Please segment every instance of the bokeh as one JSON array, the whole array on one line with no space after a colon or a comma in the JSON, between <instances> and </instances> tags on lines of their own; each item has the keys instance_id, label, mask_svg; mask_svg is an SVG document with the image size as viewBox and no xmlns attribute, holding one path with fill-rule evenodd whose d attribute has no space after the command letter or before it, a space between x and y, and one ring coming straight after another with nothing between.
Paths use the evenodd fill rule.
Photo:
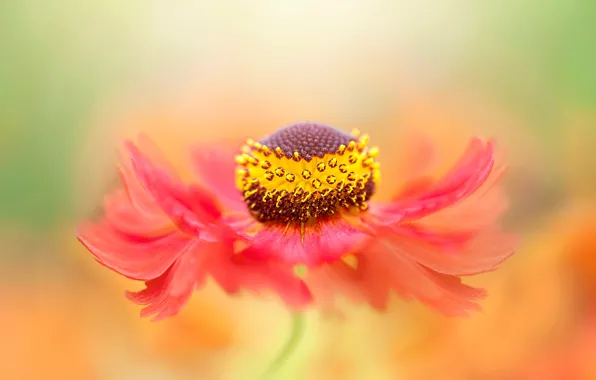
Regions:
<instances>
[{"instance_id":1,"label":"bokeh","mask_svg":"<svg viewBox=\"0 0 596 380\"><path fill-rule=\"evenodd\" d=\"M116 151L122 140L145 131L183 173L190 173L186 153L192 144L249 136L258 137L294 121L312 120L366 131L383 152L401 151L406 137L421 132L437 141L445 164L451 163L472 135L495 137L505 152L509 170L505 179L510 198L506 226L523 237L519 252L498 271L469 280L490 290L482 312L464 320L442 317L422 306L395 299L384 315L362 306L349 307L340 319L309 312L302 342L277 375L279 379L355 379L359 380L596 379L596 69L596 2L588 0L471 1L463 0L233 1L174 0L34 1L3 0L0 7L0 379L152 379L253 380L268 366L290 335L291 316L275 298L228 297L212 284L194 295L188 307L177 317L155 323L138 317L139 307L125 300L123 291L140 287L99 266L76 240L75 224L100 212L102 197L117 182ZM383 168L404 164L385 161Z\"/></svg>"}]
</instances>

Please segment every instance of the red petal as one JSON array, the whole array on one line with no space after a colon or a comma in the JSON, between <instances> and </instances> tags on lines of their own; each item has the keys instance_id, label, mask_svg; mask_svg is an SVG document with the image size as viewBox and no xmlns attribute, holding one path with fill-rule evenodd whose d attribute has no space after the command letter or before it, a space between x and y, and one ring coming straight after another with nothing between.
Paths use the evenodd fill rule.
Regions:
<instances>
[{"instance_id":1,"label":"red petal","mask_svg":"<svg viewBox=\"0 0 596 380\"><path fill-rule=\"evenodd\" d=\"M309 290L301 279L294 274L293 267L274 263L253 260L234 252L233 241L222 239L219 241L203 245L201 255L205 258L204 265L207 271L228 294L236 294L244 290L259 294L268 291L275 293L281 297L287 305L293 308L301 308L306 305L313 299Z\"/></svg>"},{"instance_id":2,"label":"red petal","mask_svg":"<svg viewBox=\"0 0 596 380\"><path fill-rule=\"evenodd\" d=\"M214 223L221 215L213 197L200 187L192 186L185 186L173 173L166 171L163 167L158 168L131 143L127 143L127 147L131 157L133 168L137 177L145 190L149 193L164 212L184 231L195 236L205 224Z\"/></svg>"},{"instance_id":3,"label":"red petal","mask_svg":"<svg viewBox=\"0 0 596 380\"><path fill-rule=\"evenodd\" d=\"M242 197L241 193L237 188L235 182L235 173L237 165L235 161L235 156L240 151L239 144L224 144L216 146L210 145L199 146L193 151L193 162L201 183L214 194L218 194L218 199L222 202L225 207L235 210L246 210L246 205Z\"/></svg>"},{"instance_id":4,"label":"red petal","mask_svg":"<svg viewBox=\"0 0 596 380\"><path fill-rule=\"evenodd\" d=\"M189 243L188 237L176 232L170 232L164 235L144 238L139 236L135 237L122 234L105 222L96 224L82 223L77 232L78 238L101 264L127 277L140 280L146 280L153 279L163 274L184 251Z\"/></svg>"},{"instance_id":5,"label":"red petal","mask_svg":"<svg viewBox=\"0 0 596 380\"><path fill-rule=\"evenodd\" d=\"M148 237L162 235L176 228L168 217L156 206L152 209L147 208L143 209L135 208L130 199L124 191L120 189L105 197L104 204L104 215L106 220L114 228L122 233L134 236L144 236Z\"/></svg>"},{"instance_id":6,"label":"red petal","mask_svg":"<svg viewBox=\"0 0 596 380\"><path fill-rule=\"evenodd\" d=\"M195 253L199 243L195 242L187 246L187 251L164 273L159 277L145 283L146 288L138 292L127 292L127 297L132 301L138 304L147 305L141 312L142 317L154 315L153 320L156 321L173 316L179 312L188 301L195 287L195 284L198 280L197 276L200 256Z\"/></svg>"},{"instance_id":7,"label":"red petal","mask_svg":"<svg viewBox=\"0 0 596 380\"><path fill-rule=\"evenodd\" d=\"M123 160L122 164L119 168L119 172L125 189L119 189L106 196L104 202L104 212L106 220L116 229L122 233L134 236L153 236L162 235L174 229L174 225L153 199L144 189L135 177L129 160Z\"/></svg>"},{"instance_id":8,"label":"red petal","mask_svg":"<svg viewBox=\"0 0 596 380\"><path fill-rule=\"evenodd\" d=\"M286 227L280 226L267 226L259 231L253 239L250 246L242 253L246 256L258 260L271 260L294 265L301 264L312 266L337 260L342 256L355 250L367 236L362 230L338 217L319 221L314 224L306 225L303 230L300 224Z\"/></svg>"},{"instance_id":9,"label":"red petal","mask_svg":"<svg viewBox=\"0 0 596 380\"><path fill-rule=\"evenodd\" d=\"M403 199L387 205L378 205L373 211L378 218L380 224L388 224L408 220L413 220L422 218L457 203L473 194L487 179L491 172L494 164L493 142L484 143L481 139L473 139L470 143L466 152L452 170L436 182L425 192L418 193L416 199Z\"/></svg>"},{"instance_id":10,"label":"red petal","mask_svg":"<svg viewBox=\"0 0 596 380\"><path fill-rule=\"evenodd\" d=\"M226 272L222 271L212 274L221 287L231 294L236 293L243 289L259 294L269 291L276 294L290 307L296 309L300 309L309 304L312 300L311 292L303 281L295 275L292 267L252 260L240 255L230 258L231 265L226 267Z\"/></svg>"},{"instance_id":11,"label":"red petal","mask_svg":"<svg viewBox=\"0 0 596 380\"><path fill-rule=\"evenodd\" d=\"M498 185L498 181L504 172L504 168L500 168L493 171L485 184L463 201L435 213L424 218L425 225L438 229L449 231L455 229L478 230L486 228L491 228L503 214L508 206L508 202L502 188Z\"/></svg>"}]
</instances>

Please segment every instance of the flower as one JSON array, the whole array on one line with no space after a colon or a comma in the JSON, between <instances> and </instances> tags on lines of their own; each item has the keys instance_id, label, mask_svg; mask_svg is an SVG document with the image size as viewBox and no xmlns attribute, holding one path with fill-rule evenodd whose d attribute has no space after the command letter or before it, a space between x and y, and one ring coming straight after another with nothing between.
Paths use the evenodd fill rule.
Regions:
<instances>
[{"instance_id":1,"label":"flower","mask_svg":"<svg viewBox=\"0 0 596 380\"><path fill-rule=\"evenodd\" d=\"M238 152L228 146L209 145L198 147L192 155L199 180L187 184L180 179L147 138L141 137L138 143L126 142L128 156L121 168L124 187L106 197L104 217L98 222L84 222L78 230L79 239L101 264L129 278L145 281L147 289L127 296L135 303L147 305L141 315L155 315L157 320L173 315L184 306L193 291L211 277L228 293L275 291L291 308L302 308L314 301L331 302L339 291L379 309L385 309L390 292L394 292L405 298L413 298L447 315L464 315L479 308L477 301L485 296L485 291L462 284L461 277L491 271L513 253L515 238L501 231L496 222L504 207L504 199L496 184L504 168L495 164L494 142L476 138L471 140L465 153L452 169L439 178L421 176L408 182L386 202L372 201L380 182L379 149L368 145L369 137L353 130L352 135L321 123L301 122L287 126L258 141L248 139Z\"/></svg>"}]
</instances>

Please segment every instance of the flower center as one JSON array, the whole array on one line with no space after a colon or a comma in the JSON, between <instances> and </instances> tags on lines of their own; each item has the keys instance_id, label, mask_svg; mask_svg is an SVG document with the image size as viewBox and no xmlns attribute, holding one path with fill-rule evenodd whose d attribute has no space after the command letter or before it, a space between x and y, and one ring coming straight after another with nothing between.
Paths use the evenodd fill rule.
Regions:
<instances>
[{"instance_id":1,"label":"flower center","mask_svg":"<svg viewBox=\"0 0 596 380\"><path fill-rule=\"evenodd\" d=\"M270 221L288 222L293 221L305 222L314 219L335 214L340 208L366 210L367 202L372 195L380 175L379 169L380 165L376 160L378 147L368 148L368 135L360 135L358 131L348 134L325 124L304 122L290 125L283 128L257 142L249 139L243 147L243 153L237 156L236 160L239 165L237 172L237 186L242 192L250 211L256 219L263 222Z\"/></svg>"}]
</instances>

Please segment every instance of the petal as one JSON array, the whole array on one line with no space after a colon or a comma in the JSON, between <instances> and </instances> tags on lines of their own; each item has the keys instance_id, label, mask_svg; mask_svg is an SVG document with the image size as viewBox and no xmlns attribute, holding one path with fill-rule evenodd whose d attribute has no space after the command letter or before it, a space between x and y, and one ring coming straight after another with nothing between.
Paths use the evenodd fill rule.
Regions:
<instances>
[{"instance_id":1,"label":"petal","mask_svg":"<svg viewBox=\"0 0 596 380\"><path fill-rule=\"evenodd\" d=\"M456 232L437 232L417 225L397 225L390 228L387 238L391 243L395 251L439 273L458 276L473 275L488 272L494 270L505 260L513 254L518 243L516 236L495 229L479 232L460 231Z\"/></svg>"},{"instance_id":2,"label":"petal","mask_svg":"<svg viewBox=\"0 0 596 380\"><path fill-rule=\"evenodd\" d=\"M413 192L417 195L413 200L411 196L402 199L397 199L392 204L378 205L370 211L378 218L380 224L389 224L422 218L464 200L476 191L488 178L493 168L494 163L493 142L485 143L477 138L471 141L466 152L454 168L431 186L424 184L425 191L419 191ZM413 191L408 191L407 195L412 195Z\"/></svg>"},{"instance_id":3,"label":"petal","mask_svg":"<svg viewBox=\"0 0 596 380\"><path fill-rule=\"evenodd\" d=\"M434 184L434 179L428 176L420 177L414 180L408 182L393 196L392 200L396 202L401 201L410 200L414 200L421 196L430 190Z\"/></svg>"},{"instance_id":4,"label":"petal","mask_svg":"<svg viewBox=\"0 0 596 380\"><path fill-rule=\"evenodd\" d=\"M377 244L372 245L370 249L363 252L357 268L367 300L375 307L383 309L386 305L388 291L393 290L403 298L414 298L442 313L451 316L465 316L469 310L478 310L480 306L475 302L485 297L485 292L481 289L475 289L461 283L458 277L438 273L421 265L414 260L404 255L390 242L384 239L380 239Z\"/></svg>"},{"instance_id":5,"label":"petal","mask_svg":"<svg viewBox=\"0 0 596 380\"><path fill-rule=\"evenodd\" d=\"M309 290L301 279L295 275L292 267L269 262L253 260L234 252L234 240L223 238L216 242L202 244L199 254L202 258L202 270L209 274L228 294L234 295L244 290L259 294L269 291L278 295L290 308L301 308L310 303L312 296Z\"/></svg>"},{"instance_id":6,"label":"petal","mask_svg":"<svg viewBox=\"0 0 596 380\"><path fill-rule=\"evenodd\" d=\"M195 236L204 225L215 222L221 215L214 198L203 189L197 186L185 186L175 174L167 171L164 167L156 167L136 146L129 142L127 148L130 154L133 168L136 175L143 187L160 207L180 229Z\"/></svg>"},{"instance_id":7,"label":"petal","mask_svg":"<svg viewBox=\"0 0 596 380\"><path fill-rule=\"evenodd\" d=\"M336 316L342 314L337 301L342 298L346 298L354 302L363 301L362 290L356 276L356 271L342 260L337 261L323 264L315 268L310 268L307 272L305 280L308 286L313 293L315 301L318 307L325 313Z\"/></svg>"},{"instance_id":8,"label":"petal","mask_svg":"<svg viewBox=\"0 0 596 380\"><path fill-rule=\"evenodd\" d=\"M435 272L426 268L429 277L434 281L436 285L442 289L442 296L432 299L428 299L420 298L421 302L447 316L456 317L465 317L470 316L470 311L482 311L478 302L484 299L488 294L485 289L472 287L462 283L460 277L446 275Z\"/></svg>"},{"instance_id":9,"label":"petal","mask_svg":"<svg viewBox=\"0 0 596 380\"><path fill-rule=\"evenodd\" d=\"M106 220L116 229L123 233L135 236L147 236L164 234L167 231L171 231L175 226L154 200L151 195L147 193L133 173L132 164L129 160L122 160L122 164L119 167L119 172L124 188L118 189L105 197L104 202L104 212Z\"/></svg>"},{"instance_id":10,"label":"petal","mask_svg":"<svg viewBox=\"0 0 596 380\"><path fill-rule=\"evenodd\" d=\"M77 235L79 240L93 255L100 263L120 274L133 279L142 280L154 279L163 274L182 253L189 243L188 238L177 232L170 232L166 235L147 237L126 235L119 232L106 222L101 222L96 224L84 223L78 228Z\"/></svg>"},{"instance_id":11,"label":"petal","mask_svg":"<svg viewBox=\"0 0 596 380\"><path fill-rule=\"evenodd\" d=\"M312 270L312 274L307 277L307 283L312 289L319 303L319 295L323 294L323 301L331 297L330 291L347 295L352 299L366 302L376 309L385 310L388 304L390 294L394 292L404 299L414 299L448 316L466 316L471 310L480 310L477 301L486 297L486 292L482 289L476 289L461 283L459 277L438 273L422 265L399 251L389 240L378 237L357 255L358 261L355 269L342 262L338 262Z\"/></svg>"},{"instance_id":12,"label":"petal","mask_svg":"<svg viewBox=\"0 0 596 380\"><path fill-rule=\"evenodd\" d=\"M493 142L484 143L480 138L474 138L469 144L467 150L453 169L436 182L434 191L428 193L421 199L429 199L459 190L463 187L471 193L480 186L489 175L494 163L494 153Z\"/></svg>"},{"instance_id":13,"label":"petal","mask_svg":"<svg viewBox=\"0 0 596 380\"><path fill-rule=\"evenodd\" d=\"M121 190L106 196L104 202L104 214L105 218L114 228L122 233L134 236L149 236L162 234L174 228L174 226L169 218L158 209L159 213L142 213L133 207L127 195Z\"/></svg>"},{"instance_id":14,"label":"petal","mask_svg":"<svg viewBox=\"0 0 596 380\"><path fill-rule=\"evenodd\" d=\"M114 228L123 233L135 236L150 236L163 234L176 228L169 218L144 190L140 185L132 173L130 167L122 166L120 170L121 177L125 188L117 190L106 196L104 202L104 214L106 219Z\"/></svg>"},{"instance_id":15,"label":"petal","mask_svg":"<svg viewBox=\"0 0 596 380\"><path fill-rule=\"evenodd\" d=\"M292 267L277 264L269 262L256 261L240 255L230 258L230 265L225 267L227 271L221 271L213 274L214 278L228 293L233 294L243 290L247 290L256 294L261 294L268 291L277 294L285 303L289 307L293 309L301 309L307 305L312 301L312 294L306 285L294 272Z\"/></svg>"},{"instance_id":16,"label":"petal","mask_svg":"<svg viewBox=\"0 0 596 380\"><path fill-rule=\"evenodd\" d=\"M336 260L342 256L357 249L367 236L362 230L339 217L318 221L303 227L299 224L285 226L273 225L267 226L260 230L252 240L249 247L242 251L243 255L258 260L271 260L294 265L301 264L311 266Z\"/></svg>"},{"instance_id":17,"label":"petal","mask_svg":"<svg viewBox=\"0 0 596 380\"><path fill-rule=\"evenodd\" d=\"M502 152L496 152L501 154L496 156L494 168L484 184L463 201L441 210L424 218L425 225L448 231L455 229L479 230L485 228L491 228L505 212L508 206L508 200L503 188L500 183L506 169L502 164Z\"/></svg>"},{"instance_id":18,"label":"petal","mask_svg":"<svg viewBox=\"0 0 596 380\"><path fill-rule=\"evenodd\" d=\"M193 152L193 161L196 172L200 179L200 183L213 193L218 195L218 198L226 208L234 210L246 210L246 205L242 197L241 193L237 188L235 182L235 173L237 165L235 161L235 157L238 153L240 144L222 143L217 145L204 145L196 148Z\"/></svg>"},{"instance_id":19,"label":"petal","mask_svg":"<svg viewBox=\"0 0 596 380\"><path fill-rule=\"evenodd\" d=\"M438 229L447 230L478 230L490 227L497 223L507 209L509 204L501 187L495 186L487 188L488 185L483 185L477 192L473 194L464 201L439 211L434 214L426 216L423 220L425 225Z\"/></svg>"},{"instance_id":20,"label":"petal","mask_svg":"<svg viewBox=\"0 0 596 380\"><path fill-rule=\"evenodd\" d=\"M138 304L147 305L141 312L141 316L145 317L154 315L153 321L161 320L172 316L178 313L188 301L195 287L196 281L201 279L197 277L200 256L196 255L196 250L200 243L197 241L187 245L186 249L177 261L164 273L160 277L146 282L146 288L138 292L127 292L127 297L132 301Z\"/></svg>"}]
</instances>

